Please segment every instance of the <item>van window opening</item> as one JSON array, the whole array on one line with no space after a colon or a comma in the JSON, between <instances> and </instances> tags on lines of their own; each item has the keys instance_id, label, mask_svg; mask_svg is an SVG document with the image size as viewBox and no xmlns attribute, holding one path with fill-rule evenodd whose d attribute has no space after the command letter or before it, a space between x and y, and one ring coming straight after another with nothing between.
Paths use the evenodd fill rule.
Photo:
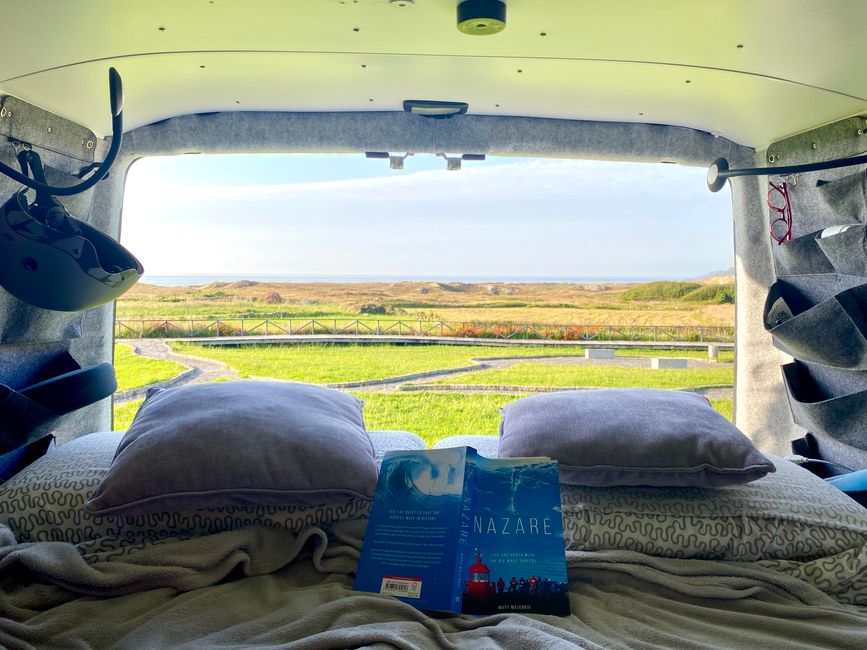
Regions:
<instances>
[{"instance_id":1,"label":"van window opening","mask_svg":"<svg viewBox=\"0 0 867 650\"><path fill-rule=\"evenodd\" d=\"M463 162L461 171L447 171L444 159L422 153L403 159L403 169L390 169L389 161L344 154L237 154L145 158L131 166L125 189L121 243L136 250L146 270L143 280L117 302L118 374L144 360L122 350L125 341L176 338L159 360L167 364L191 358L226 369L213 379L277 378L339 386L364 398L368 429L407 429L429 440L461 433L496 433L499 407L526 394L563 388L616 387L680 388L702 392L730 418L733 373L734 291L731 204L727 191L707 193L704 169L655 164L496 157ZM137 400L123 400L123 387L117 400L116 429L133 415ZM220 345L242 335L255 345Z\"/></svg>"}]
</instances>

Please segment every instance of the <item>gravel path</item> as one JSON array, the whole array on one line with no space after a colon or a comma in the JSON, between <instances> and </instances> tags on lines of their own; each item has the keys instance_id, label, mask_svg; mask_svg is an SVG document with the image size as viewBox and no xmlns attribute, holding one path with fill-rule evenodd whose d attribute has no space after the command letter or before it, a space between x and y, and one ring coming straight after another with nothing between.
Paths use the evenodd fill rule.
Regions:
<instances>
[{"instance_id":1,"label":"gravel path","mask_svg":"<svg viewBox=\"0 0 867 650\"><path fill-rule=\"evenodd\" d=\"M171 350L164 340L158 339L134 339L123 342L132 345L135 353L147 357L173 361L183 364L188 370L167 381L160 382L122 392L115 395L115 402L119 403L144 397L149 389L156 387L165 388L178 386L193 383L203 383L212 382L220 379L235 380L239 378L234 369L221 362L191 355L180 354Z\"/></svg>"}]
</instances>

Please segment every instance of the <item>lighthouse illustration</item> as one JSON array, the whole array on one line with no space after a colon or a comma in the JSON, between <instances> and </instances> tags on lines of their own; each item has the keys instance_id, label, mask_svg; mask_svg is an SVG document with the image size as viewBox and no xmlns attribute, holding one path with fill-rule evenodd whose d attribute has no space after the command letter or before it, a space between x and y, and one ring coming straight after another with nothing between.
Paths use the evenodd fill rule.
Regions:
<instances>
[{"instance_id":1,"label":"lighthouse illustration","mask_svg":"<svg viewBox=\"0 0 867 650\"><path fill-rule=\"evenodd\" d=\"M490 573L488 568L482 561L481 552L479 548L475 549L476 560L474 564L470 566L468 571L467 594L470 598L479 598L484 597L491 593L490 584Z\"/></svg>"}]
</instances>

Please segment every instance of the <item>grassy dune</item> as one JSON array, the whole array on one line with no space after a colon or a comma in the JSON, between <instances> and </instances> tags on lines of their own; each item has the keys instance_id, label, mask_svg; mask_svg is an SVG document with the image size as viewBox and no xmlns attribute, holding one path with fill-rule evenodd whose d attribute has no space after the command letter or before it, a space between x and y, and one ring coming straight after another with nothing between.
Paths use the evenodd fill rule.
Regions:
<instances>
[{"instance_id":1,"label":"grassy dune","mask_svg":"<svg viewBox=\"0 0 867 650\"><path fill-rule=\"evenodd\" d=\"M644 292L640 299L629 298L630 292L641 291L646 285L580 285L568 283L439 283L435 282L307 283L273 283L241 281L189 287L165 287L143 284L136 285L117 302L117 319L318 318L397 317L457 321L484 321L510 323L576 324L589 325L733 325L734 305L683 301L664 292ZM700 285L692 283L667 283L688 285L691 290Z\"/></svg>"}]
</instances>

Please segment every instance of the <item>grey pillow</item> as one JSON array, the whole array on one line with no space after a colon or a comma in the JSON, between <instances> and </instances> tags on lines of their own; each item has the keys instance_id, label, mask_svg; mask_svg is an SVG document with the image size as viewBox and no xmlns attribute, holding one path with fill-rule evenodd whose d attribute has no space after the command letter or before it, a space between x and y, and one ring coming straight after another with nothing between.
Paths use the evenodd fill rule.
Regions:
<instances>
[{"instance_id":1,"label":"grey pillow","mask_svg":"<svg viewBox=\"0 0 867 650\"><path fill-rule=\"evenodd\" d=\"M757 450L749 439L719 413L700 395L679 391L643 389L606 389L555 392L522 399L503 407L498 451L500 457L547 456L560 462L561 483L590 486L686 486L713 487L750 482L776 470L774 465Z\"/></svg>"},{"instance_id":2,"label":"grey pillow","mask_svg":"<svg viewBox=\"0 0 867 650\"><path fill-rule=\"evenodd\" d=\"M93 513L130 515L170 510L257 505L314 505L355 498L372 498L377 478L373 447L364 426L362 415L363 403L350 395L322 387L288 382L241 381L196 385L156 391L146 399L120 443L108 473L85 505Z\"/></svg>"}]
</instances>

